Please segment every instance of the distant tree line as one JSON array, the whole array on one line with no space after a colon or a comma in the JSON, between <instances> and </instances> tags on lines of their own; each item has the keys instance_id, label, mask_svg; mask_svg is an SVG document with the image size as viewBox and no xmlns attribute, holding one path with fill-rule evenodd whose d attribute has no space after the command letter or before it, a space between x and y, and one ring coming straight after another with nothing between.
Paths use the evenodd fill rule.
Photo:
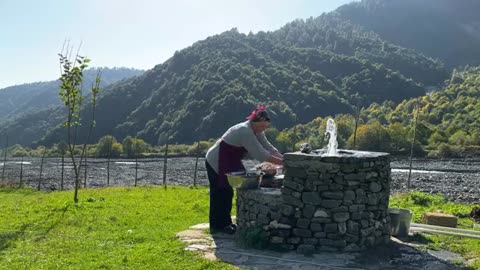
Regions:
<instances>
[{"instance_id":1,"label":"distant tree line","mask_svg":"<svg viewBox=\"0 0 480 270\"><path fill-rule=\"evenodd\" d=\"M158 146L150 145L143 140L134 138L129 136L119 143L112 135L107 135L99 139L97 144L91 144L87 145L86 152L87 157L96 158L133 158L137 157L141 158L156 157L160 157L164 155L165 145ZM34 148L24 147L18 144L7 147L7 157L12 157L16 158L21 157L60 157L66 154L67 147L65 143L58 143L50 147L38 146ZM207 141L200 141L200 146L197 150L197 143L189 145L183 144L177 144L169 145L168 152L168 156L196 156L199 149L199 155L204 156L209 147L213 145L214 139ZM80 147L76 147L75 155L79 157L82 153ZM2 147L0 153L4 153L5 149Z\"/></svg>"}]
</instances>

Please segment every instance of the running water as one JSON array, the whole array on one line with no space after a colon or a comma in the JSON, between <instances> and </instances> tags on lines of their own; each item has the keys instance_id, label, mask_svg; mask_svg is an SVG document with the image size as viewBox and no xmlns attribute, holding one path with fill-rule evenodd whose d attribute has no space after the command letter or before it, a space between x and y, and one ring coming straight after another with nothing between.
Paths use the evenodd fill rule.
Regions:
<instances>
[{"instance_id":1,"label":"running water","mask_svg":"<svg viewBox=\"0 0 480 270\"><path fill-rule=\"evenodd\" d=\"M331 156L335 156L337 155L337 151L338 143L336 138L337 136L336 124L332 118L329 118L327 121L325 135L329 134L329 139L327 147L327 151L326 155Z\"/></svg>"}]
</instances>

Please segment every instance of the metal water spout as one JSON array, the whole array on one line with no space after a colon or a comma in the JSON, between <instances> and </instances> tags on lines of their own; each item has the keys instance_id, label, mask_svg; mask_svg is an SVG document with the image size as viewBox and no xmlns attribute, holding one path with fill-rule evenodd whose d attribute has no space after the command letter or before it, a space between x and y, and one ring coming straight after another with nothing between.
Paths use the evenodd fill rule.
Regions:
<instances>
[{"instance_id":1,"label":"metal water spout","mask_svg":"<svg viewBox=\"0 0 480 270\"><path fill-rule=\"evenodd\" d=\"M338 147L337 138L337 132L336 125L333 119L329 118L327 121L325 135L329 134L329 139L327 147L327 151L326 155L333 156L337 155L337 145Z\"/></svg>"}]
</instances>

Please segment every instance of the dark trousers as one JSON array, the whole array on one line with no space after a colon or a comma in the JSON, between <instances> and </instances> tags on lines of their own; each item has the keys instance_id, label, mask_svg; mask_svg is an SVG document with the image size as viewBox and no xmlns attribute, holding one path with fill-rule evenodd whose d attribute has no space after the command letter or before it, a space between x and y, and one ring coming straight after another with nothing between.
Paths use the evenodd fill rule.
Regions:
<instances>
[{"instance_id":1,"label":"dark trousers","mask_svg":"<svg viewBox=\"0 0 480 270\"><path fill-rule=\"evenodd\" d=\"M224 188L219 188L218 181L218 175L213 169L207 161L206 166L208 178L210 186L210 200L209 217L210 229L222 229L228 225L232 224L231 215L232 203L233 195L233 191L232 186L228 185Z\"/></svg>"}]
</instances>

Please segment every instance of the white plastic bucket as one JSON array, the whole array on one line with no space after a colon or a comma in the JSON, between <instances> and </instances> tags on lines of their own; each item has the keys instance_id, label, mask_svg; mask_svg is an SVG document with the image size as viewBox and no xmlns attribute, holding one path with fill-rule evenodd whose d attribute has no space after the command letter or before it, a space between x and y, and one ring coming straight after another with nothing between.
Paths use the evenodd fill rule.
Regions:
<instances>
[{"instance_id":1,"label":"white plastic bucket","mask_svg":"<svg viewBox=\"0 0 480 270\"><path fill-rule=\"evenodd\" d=\"M412 211L408 209L394 208L389 208L388 211L390 218L391 222L390 223L390 234L394 236L404 237L408 236L409 231L411 222L412 215Z\"/></svg>"}]
</instances>

